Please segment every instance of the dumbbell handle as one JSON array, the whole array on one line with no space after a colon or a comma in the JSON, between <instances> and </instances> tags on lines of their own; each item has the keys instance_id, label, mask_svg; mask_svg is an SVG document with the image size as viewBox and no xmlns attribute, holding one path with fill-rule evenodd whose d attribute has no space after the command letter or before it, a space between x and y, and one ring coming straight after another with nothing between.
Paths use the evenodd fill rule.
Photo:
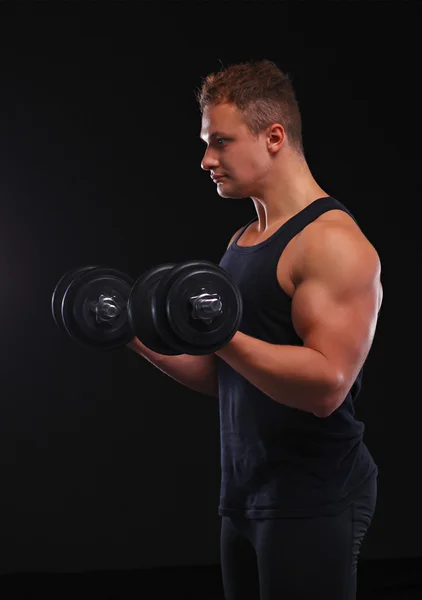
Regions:
<instances>
[{"instance_id":1,"label":"dumbbell handle","mask_svg":"<svg viewBox=\"0 0 422 600\"><path fill-rule=\"evenodd\" d=\"M199 319L208 324L216 317L221 315L223 306L221 299L217 294L210 294L205 292L197 296L190 298L190 301L193 307L192 316L193 319Z\"/></svg>"},{"instance_id":2,"label":"dumbbell handle","mask_svg":"<svg viewBox=\"0 0 422 600\"><path fill-rule=\"evenodd\" d=\"M96 319L97 323L111 322L115 319L121 314L123 306L120 306L116 300L116 296L111 295L108 296L101 294L97 302L91 305L91 311L96 314Z\"/></svg>"},{"instance_id":3,"label":"dumbbell handle","mask_svg":"<svg viewBox=\"0 0 422 600\"><path fill-rule=\"evenodd\" d=\"M201 320L208 324L216 317L222 314L222 302L218 294L210 294L205 292L196 296L189 298L193 308L191 318ZM111 322L121 314L123 307L118 304L115 296L111 295L107 296L102 294L96 303L91 306L91 310L96 314L96 320L98 323Z\"/></svg>"}]
</instances>

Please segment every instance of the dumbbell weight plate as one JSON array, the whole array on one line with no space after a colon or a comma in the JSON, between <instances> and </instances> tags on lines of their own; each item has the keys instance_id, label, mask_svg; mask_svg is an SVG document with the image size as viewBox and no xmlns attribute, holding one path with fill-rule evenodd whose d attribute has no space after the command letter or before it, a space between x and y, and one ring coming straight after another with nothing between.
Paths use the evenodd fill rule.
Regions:
<instances>
[{"instance_id":1,"label":"dumbbell weight plate","mask_svg":"<svg viewBox=\"0 0 422 600\"><path fill-rule=\"evenodd\" d=\"M70 270L61 277L55 287L52 295L51 306L53 318L56 325L62 332L67 333L63 322L62 313L62 305L63 297L68 287L73 280L81 274L91 269L97 268L97 266L80 266L82 267L77 267Z\"/></svg>"},{"instance_id":2,"label":"dumbbell weight plate","mask_svg":"<svg viewBox=\"0 0 422 600\"><path fill-rule=\"evenodd\" d=\"M179 352L194 355L211 354L227 344L237 331L242 315L242 300L239 290L223 268L213 263L206 261L187 261L176 266L163 277L154 293L152 301L152 313L155 326L160 337L170 346ZM192 317L193 307L190 299L205 292L212 294L218 294L222 302L222 314L214 317L210 324Z\"/></svg>"},{"instance_id":3,"label":"dumbbell weight plate","mask_svg":"<svg viewBox=\"0 0 422 600\"><path fill-rule=\"evenodd\" d=\"M163 276L173 269L175 265L171 263L165 263L149 269L136 280L129 297L127 308L129 321L135 336L146 346L150 349L160 354L167 355L176 355L180 353L164 342L157 332L152 315L152 297L156 288Z\"/></svg>"},{"instance_id":4,"label":"dumbbell weight plate","mask_svg":"<svg viewBox=\"0 0 422 600\"><path fill-rule=\"evenodd\" d=\"M127 274L119 270L107 267L98 266L94 269L86 270L81 273L77 273L63 294L61 311L63 323L66 331L71 338L82 345L105 351L114 350L125 346L133 339L134 335L127 316L127 303L134 280ZM93 308L98 302L101 296L111 297L119 308L119 313L112 320L105 322L99 322Z\"/></svg>"}]
</instances>

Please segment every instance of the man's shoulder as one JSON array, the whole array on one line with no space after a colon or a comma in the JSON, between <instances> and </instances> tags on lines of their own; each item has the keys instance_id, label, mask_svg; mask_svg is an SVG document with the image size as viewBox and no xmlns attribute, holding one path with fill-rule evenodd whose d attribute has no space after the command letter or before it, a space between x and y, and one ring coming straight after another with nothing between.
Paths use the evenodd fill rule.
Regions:
<instances>
[{"instance_id":1,"label":"man's shoulder","mask_svg":"<svg viewBox=\"0 0 422 600\"><path fill-rule=\"evenodd\" d=\"M365 247L368 249L373 246L368 238L351 215L341 210L331 210L321 215L302 230L301 234L302 242L316 246L324 246L334 244L348 244Z\"/></svg>"},{"instance_id":2,"label":"man's shoulder","mask_svg":"<svg viewBox=\"0 0 422 600\"><path fill-rule=\"evenodd\" d=\"M343 211L337 210L327 212L313 222L301 232L299 248L300 252L298 257L301 271L310 272L316 268L329 268L334 264L346 268L358 267L364 270L379 271L380 260L377 250L352 217Z\"/></svg>"}]
</instances>

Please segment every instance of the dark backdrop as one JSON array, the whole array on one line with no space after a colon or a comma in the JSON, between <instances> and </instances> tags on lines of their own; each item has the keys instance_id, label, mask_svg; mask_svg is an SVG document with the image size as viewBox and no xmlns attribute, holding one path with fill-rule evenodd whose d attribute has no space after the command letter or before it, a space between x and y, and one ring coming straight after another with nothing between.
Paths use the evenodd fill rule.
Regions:
<instances>
[{"instance_id":1,"label":"dark backdrop","mask_svg":"<svg viewBox=\"0 0 422 600\"><path fill-rule=\"evenodd\" d=\"M309 164L319 184L350 209L380 254L383 268L384 302L373 347L367 362L356 414L366 423L366 441L379 467L379 499L376 513L361 554L369 559L421 556L421 493L417 486L420 454L420 407L417 321L417 213L420 202L419 4L375 2L315 3L199 3L194 10L185 3L137 4L136 8L117 2L110 8L95 2L90 15L68 3L34 3L39 9L3 11L0 26L0 271L1 275L0 522L0 565L3 572L36 570L69 571L219 564L219 422L217 401L183 387L125 348L106 355L79 347L55 328L49 307L56 280L72 266L103 263L137 277L146 269L161 262L203 259L218 262L233 232L254 216L251 200L221 200L207 174L199 168L204 146L199 139L200 117L193 92L204 75L224 64L252 58L271 58L291 74L302 113L305 150Z\"/></svg>"}]
</instances>

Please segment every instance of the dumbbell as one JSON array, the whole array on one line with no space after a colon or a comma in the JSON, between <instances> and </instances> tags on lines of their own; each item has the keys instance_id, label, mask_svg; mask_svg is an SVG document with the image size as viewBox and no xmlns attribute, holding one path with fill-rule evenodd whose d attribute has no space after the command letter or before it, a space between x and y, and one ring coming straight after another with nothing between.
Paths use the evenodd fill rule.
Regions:
<instances>
[{"instance_id":1,"label":"dumbbell","mask_svg":"<svg viewBox=\"0 0 422 600\"><path fill-rule=\"evenodd\" d=\"M135 337L153 351L166 355L190 354L197 355L213 353L228 343L238 329L242 314L242 300L238 288L223 268L208 261L197 260L178 263L166 263L150 268L135 281L126 273L106 266L96 265L78 267L67 272L55 286L52 297L52 310L54 321L61 331L80 344L104 351L117 349L125 346Z\"/></svg>"}]
</instances>

